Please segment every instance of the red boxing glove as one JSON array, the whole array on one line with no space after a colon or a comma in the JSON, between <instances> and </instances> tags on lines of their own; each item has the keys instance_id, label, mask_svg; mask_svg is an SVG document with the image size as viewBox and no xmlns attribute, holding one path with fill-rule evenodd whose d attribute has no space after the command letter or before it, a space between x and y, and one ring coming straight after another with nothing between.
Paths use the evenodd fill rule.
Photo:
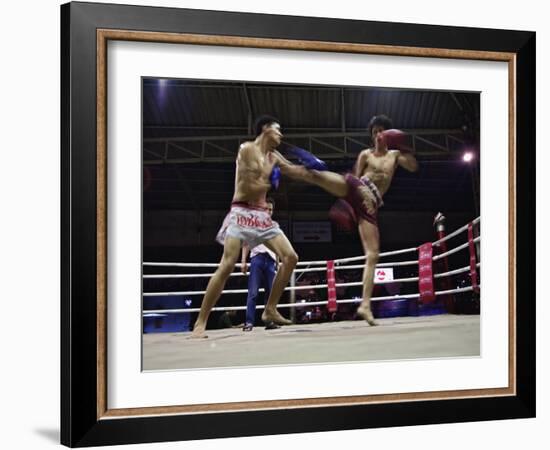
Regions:
<instances>
[{"instance_id":1,"label":"red boxing glove","mask_svg":"<svg viewBox=\"0 0 550 450\"><path fill-rule=\"evenodd\" d=\"M382 137L386 144L389 150L394 149L400 150L403 153L414 153L413 149L407 145L407 134L400 130L396 129L389 129L381 132Z\"/></svg>"}]
</instances>

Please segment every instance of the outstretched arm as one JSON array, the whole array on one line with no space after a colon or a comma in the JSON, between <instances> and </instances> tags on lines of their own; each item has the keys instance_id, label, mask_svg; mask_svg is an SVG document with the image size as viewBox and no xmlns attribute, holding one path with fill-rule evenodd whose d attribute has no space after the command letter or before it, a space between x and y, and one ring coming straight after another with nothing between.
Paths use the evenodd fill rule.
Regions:
<instances>
[{"instance_id":1,"label":"outstretched arm","mask_svg":"<svg viewBox=\"0 0 550 450\"><path fill-rule=\"evenodd\" d=\"M274 150L273 153L276 158L278 163L280 166L285 165L293 165L290 161L285 158L278 150Z\"/></svg>"},{"instance_id":2,"label":"outstretched arm","mask_svg":"<svg viewBox=\"0 0 550 450\"><path fill-rule=\"evenodd\" d=\"M411 172L416 172L418 169L418 163L416 159L413 154L409 152L399 151L399 154L397 158L397 164L407 170Z\"/></svg>"},{"instance_id":3,"label":"outstretched arm","mask_svg":"<svg viewBox=\"0 0 550 450\"><path fill-rule=\"evenodd\" d=\"M364 150L359 153L356 163L354 167L354 175L359 178L363 175L368 164L367 162L368 154L368 150Z\"/></svg>"}]
</instances>

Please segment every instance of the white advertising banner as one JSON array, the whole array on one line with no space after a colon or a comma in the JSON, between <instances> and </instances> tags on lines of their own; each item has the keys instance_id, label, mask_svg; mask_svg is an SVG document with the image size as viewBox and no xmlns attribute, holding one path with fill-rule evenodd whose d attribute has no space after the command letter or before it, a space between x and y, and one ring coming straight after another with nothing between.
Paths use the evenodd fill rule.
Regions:
<instances>
[{"instance_id":1,"label":"white advertising banner","mask_svg":"<svg viewBox=\"0 0 550 450\"><path fill-rule=\"evenodd\" d=\"M312 221L306 222L293 222L293 231L292 236L293 242L307 243L309 242L313 243L320 242L332 242L332 230L330 222L324 221L320 221L316 222Z\"/></svg>"},{"instance_id":2,"label":"white advertising banner","mask_svg":"<svg viewBox=\"0 0 550 450\"><path fill-rule=\"evenodd\" d=\"M394 277L393 268L385 267L377 269L376 268L375 275L375 282L393 281Z\"/></svg>"}]
</instances>

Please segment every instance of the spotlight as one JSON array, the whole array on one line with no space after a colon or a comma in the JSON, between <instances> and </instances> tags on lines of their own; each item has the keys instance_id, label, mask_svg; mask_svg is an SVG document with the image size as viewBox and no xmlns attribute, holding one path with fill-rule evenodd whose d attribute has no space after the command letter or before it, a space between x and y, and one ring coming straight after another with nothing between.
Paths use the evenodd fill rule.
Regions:
<instances>
[{"instance_id":1,"label":"spotlight","mask_svg":"<svg viewBox=\"0 0 550 450\"><path fill-rule=\"evenodd\" d=\"M474 156L472 152L465 152L463 155L463 161L466 162L470 162L472 161Z\"/></svg>"}]
</instances>

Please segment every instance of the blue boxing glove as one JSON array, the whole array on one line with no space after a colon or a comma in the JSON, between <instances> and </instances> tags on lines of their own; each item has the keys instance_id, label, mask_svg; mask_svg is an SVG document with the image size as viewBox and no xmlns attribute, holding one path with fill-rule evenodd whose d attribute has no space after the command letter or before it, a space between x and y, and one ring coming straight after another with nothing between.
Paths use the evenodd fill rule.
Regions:
<instances>
[{"instance_id":1,"label":"blue boxing glove","mask_svg":"<svg viewBox=\"0 0 550 450\"><path fill-rule=\"evenodd\" d=\"M276 190L278 189L281 176L281 171L279 167L278 166L274 166L271 173L269 178L272 188Z\"/></svg>"},{"instance_id":2,"label":"blue boxing glove","mask_svg":"<svg viewBox=\"0 0 550 450\"><path fill-rule=\"evenodd\" d=\"M316 157L311 153L301 148L297 147L292 147L289 152L298 159L299 163L309 170L313 170L324 171L328 169L326 163Z\"/></svg>"}]
</instances>

